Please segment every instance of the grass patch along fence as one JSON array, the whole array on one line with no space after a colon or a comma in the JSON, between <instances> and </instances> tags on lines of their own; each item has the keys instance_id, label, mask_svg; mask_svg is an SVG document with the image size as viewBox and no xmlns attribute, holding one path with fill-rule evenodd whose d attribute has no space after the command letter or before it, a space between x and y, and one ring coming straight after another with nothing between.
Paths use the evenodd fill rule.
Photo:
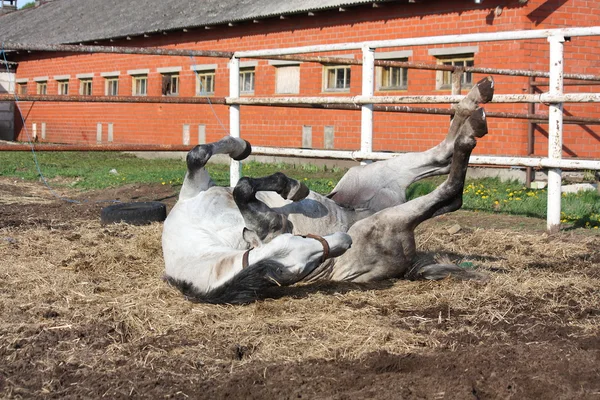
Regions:
<instances>
[{"instance_id":1,"label":"grass patch along fence","mask_svg":"<svg viewBox=\"0 0 600 400\"><path fill-rule=\"evenodd\" d=\"M38 165L43 175L50 185L58 187L64 185L84 190L91 190L137 183L170 185L177 189L182 183L186 168L184 161L169 159L143 160L132 155L101 152L45 152L36 154L37 166L31 152L0 152L0 175L31 180L39 180ZM474 180L468 180L463 195L463 209L496 213L505 213L545 219L547 202L547 190L529 190L517 181L501 181L493 177ZM323 194L329 193L346 171L340 168L317 167L313 165L269 164L254 162L246 162L243 167L243 175L255 177L264 176L279 171L289 176L303 181L310 189ZM600 229L600 196L595 192L588 191L563 195L561 222L576 227ZM414 183L408 190L408 197L413 198L430 192L443 180L442 176ZM208 168L214 181L219 185L229 185L229 166L224 164L210 164Z\"/></svg>"}]
</instances>

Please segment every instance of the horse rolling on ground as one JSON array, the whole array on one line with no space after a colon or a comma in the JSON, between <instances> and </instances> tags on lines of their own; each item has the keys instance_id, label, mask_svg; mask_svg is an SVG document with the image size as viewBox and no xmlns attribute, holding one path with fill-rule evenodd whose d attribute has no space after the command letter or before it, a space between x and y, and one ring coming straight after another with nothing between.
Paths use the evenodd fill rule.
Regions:
<instances>
[{"instance_id":1,"label":"horse rolling on ground","mask_svg":"<svg viewBox=\"0 0 600 400\"><path fill-rule=\"evenodd\" d=\"M424 279L441 279L451 275L459 279L482 279L481 274L463 269L449 262L423 261L416 249L414 228L426 219L460 209L469 156L476 145L476 139L488 133L485 111L477 105L490 101L493 95L493 80L488 77L477 83L457 106L446 137L440 144L425 152L402 154L389 160L351 168L327 197L313 192L303 184L280 173L262 178L242 178L234 188L215 186L204 166L213 154L226 154L239 161L252 153L250 143L238 138L226 137L215 143L195 146L187 155L187 171L178 201L164 223L162 241L167 280L181 290L190 300L214 303L244 303L257 299L268 287L326 280L364 282L393 278ZM431 193L406 202L406 187L423 177L448 174L446 180Z\"/></svg>"}]
</instances>

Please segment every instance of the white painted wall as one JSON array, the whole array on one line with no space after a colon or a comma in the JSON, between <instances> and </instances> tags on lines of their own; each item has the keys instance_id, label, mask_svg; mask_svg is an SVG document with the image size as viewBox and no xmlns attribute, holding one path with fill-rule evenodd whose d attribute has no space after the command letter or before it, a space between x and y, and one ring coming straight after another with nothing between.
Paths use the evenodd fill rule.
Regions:
<instances>
[{"instance_id":1,"label":"white painted wall","mask_svg":"<svg viewBox=\"0 0 600 400\"><path fill-rule=\"evenodd\" d=\"M0 72L0 93L14 93L15 87L15 74L4 71L5 72Z\"/></svg>"}]
</instances>

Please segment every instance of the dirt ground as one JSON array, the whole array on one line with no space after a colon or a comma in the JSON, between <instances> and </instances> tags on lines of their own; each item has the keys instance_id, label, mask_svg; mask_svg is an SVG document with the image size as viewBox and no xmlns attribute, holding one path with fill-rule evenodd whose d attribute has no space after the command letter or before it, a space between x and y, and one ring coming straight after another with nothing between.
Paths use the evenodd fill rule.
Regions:
<instances>
[{"instance_id":1,"label":"dirt ground","mask_svg":"<svg viewBox=\"0 0 600 400\"><path fill-rule=\"evenodd\" d=\"M272 293L272 297L246 306L215 306L190 303L162 280L161 224L138 227L123 224L100 226L99 215L103 199L134 201L162 199L173 194L171 186L133 186L84 194L59 190L61 195L85 201L80 204L57 200L40 184L0 177L0 398L175 398L222 399L600 399L600 235L594 230L568 230L552 236L544 234L544 221L520 217L461 212L429 221L419 228L419 246L485 272L491 277L487 283L446 280L439 282L389 281L371 285L325 284L294 287ZM461 231L448 230L458 223Z\"/></svg>"}]
</instances>

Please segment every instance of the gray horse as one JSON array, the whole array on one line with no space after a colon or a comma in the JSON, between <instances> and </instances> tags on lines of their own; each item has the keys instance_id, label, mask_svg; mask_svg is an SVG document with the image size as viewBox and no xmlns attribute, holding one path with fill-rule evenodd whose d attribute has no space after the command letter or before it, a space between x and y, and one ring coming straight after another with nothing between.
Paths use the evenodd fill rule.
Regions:
<instances>
[{"instance_id":1,"label":"gray horse","mask_svg":"<svg viewBox=\"0 0 600 400\"><path fill-rule=\"evenodd\" d=\"M455 106L455 112L447 136L440 144L425 152L402 154L392 159L350 169L327 197L311 191L304 184L281 173L262 178L241 178L235 188L215 186L204 166L213 154L226 154L239 161L252 154L250 143L238 138L226 137L215 143L196 146L187 155L187 171L178 201L165 221L162 240L167 279L192 300L216 303L242 303L254 300L268 287L326 280L364 282L393 278L426 279L441 279L450 275L460 279L478 279L481 275L461 268L449 262L423 262L417 255L414 234L415 227L427 219L459 209L462 204L462 195L469 157L477 141L488 132L485 111L477 104L488 102L493 96L493 79L485 78L476 84L465 98ZM406 189L412 183L422 178L448 173L447 179L431 193L406 202Z\"/></svg>"}]
</instances>

